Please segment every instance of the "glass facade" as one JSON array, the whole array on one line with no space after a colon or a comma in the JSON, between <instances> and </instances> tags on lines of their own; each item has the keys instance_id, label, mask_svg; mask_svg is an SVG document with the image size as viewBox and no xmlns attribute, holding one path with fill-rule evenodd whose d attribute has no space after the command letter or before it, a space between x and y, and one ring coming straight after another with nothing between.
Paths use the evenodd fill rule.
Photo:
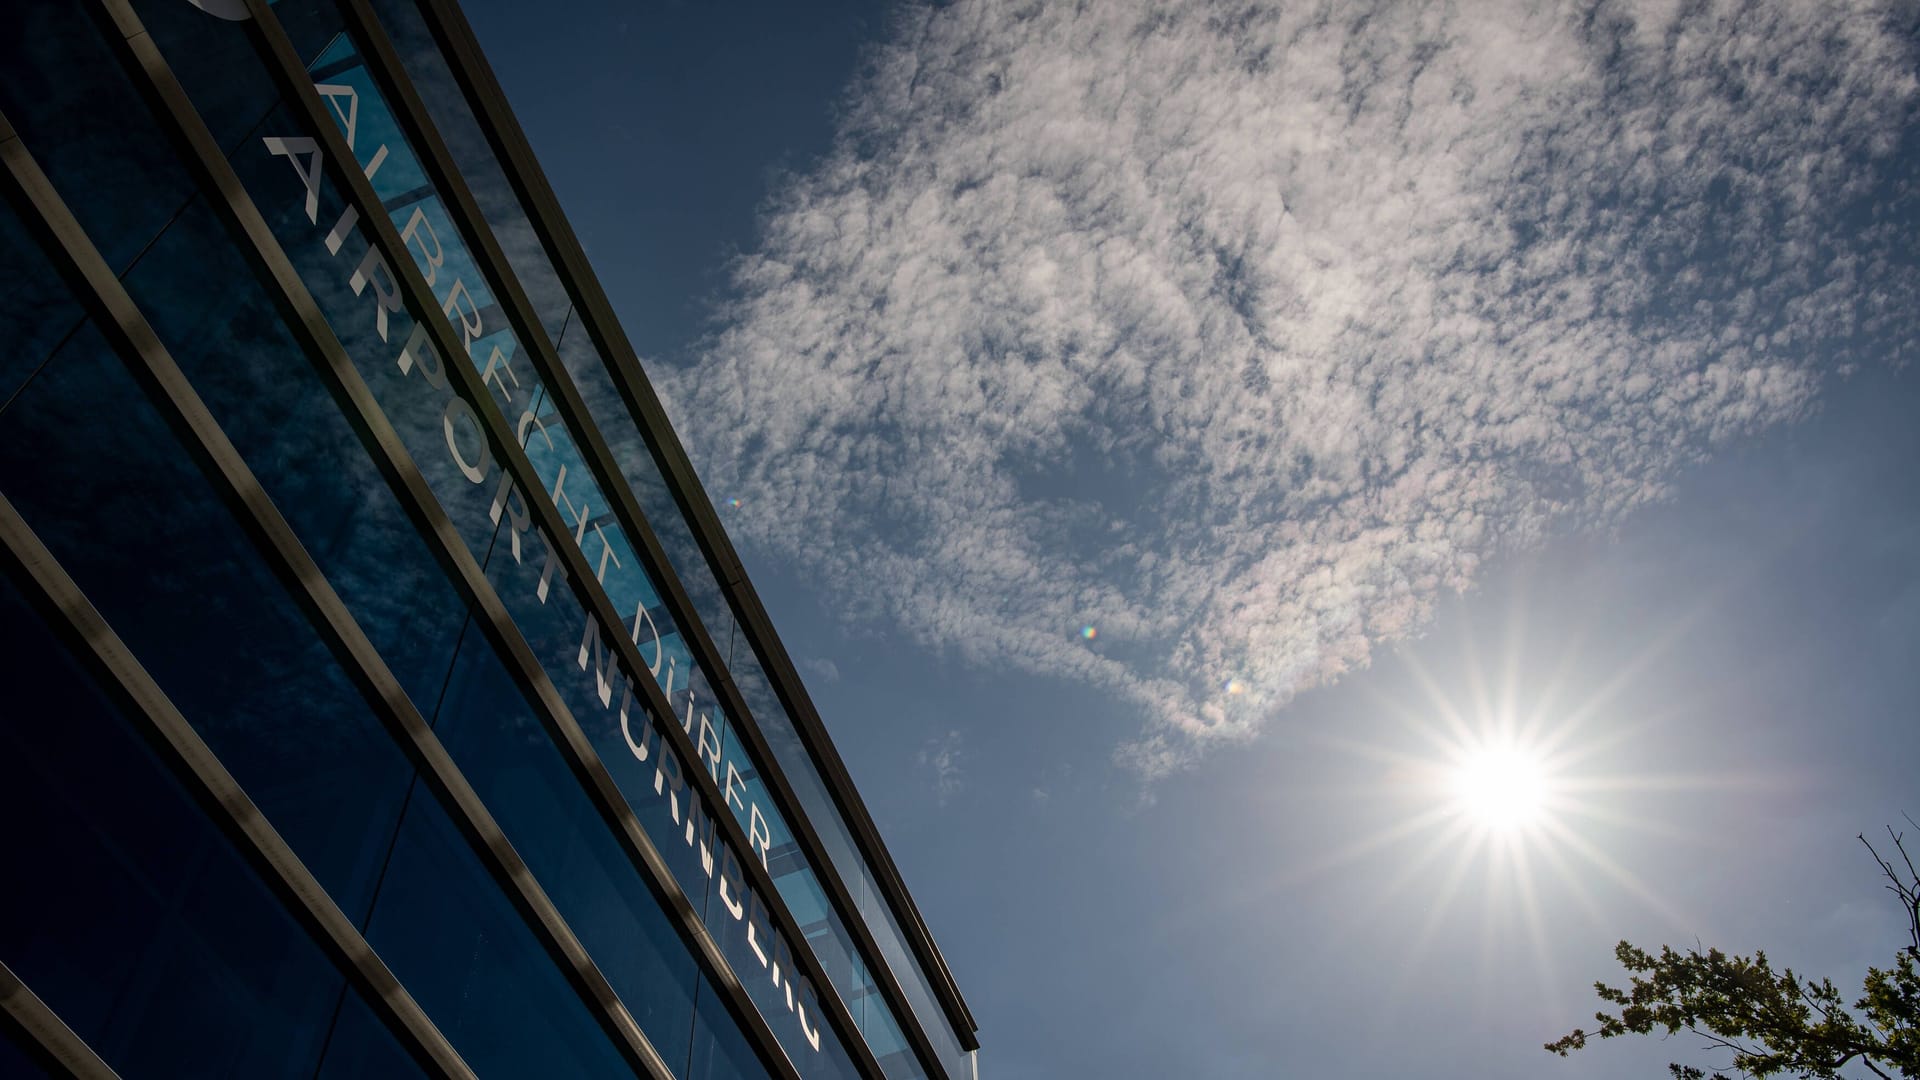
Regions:
<instances>
[{"instance_id":1,"label":"glass facade","mask_svg":"<svg viewBox=\"0 0 1920 1080\"><path fill-rule=\"evenodd\" d=\"M441 0L14 0L0 16L0 282L0 530L8 542L0 598L8 694L0 799L12 813L9 879L59 884L2 891L0 961L100 1064L123 1075L617 1075L974 1080L972 1024L771 632L744 602L725 542L458 13ZM0 1072L80 1071L15 1015L0 1039Z\"/></svg>"}]
</instances>

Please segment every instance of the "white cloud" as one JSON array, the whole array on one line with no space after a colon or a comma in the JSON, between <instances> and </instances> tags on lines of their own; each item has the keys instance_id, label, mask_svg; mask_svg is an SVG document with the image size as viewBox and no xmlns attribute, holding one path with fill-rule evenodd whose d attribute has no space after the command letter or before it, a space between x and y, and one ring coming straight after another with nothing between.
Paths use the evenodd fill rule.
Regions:
<instances>
[{"instance_id":1,"label":"white cloud","mask_svg":"<svg viewBox=\"0 0 1920 1080\"><path fill-rule=\"evenodd\" d=\"M924 743L918 757L919 764L933 773L933 788L938 804L944 805L965 787L962 766L962 734L956 730L951 730L941 736L931 737Z\"/></svg>"},{"instance_id":2,"label":"white cloud","mask_svg":"<svg viewBox=\"0 0 1920 1080\"><path fill-rule=\"evenodd\" d=\"M1875 193L1916 96L1912 59L1875 4L1748 3L1292 5L963 1L907 8L851 93L837 149L773 201L760 251L736 264L737 296L702 365L661 380L705 476L743 494L734 532L816 573L856 617L880 616L979 664L1009 664L1108 687L1145 705L1145 729L1115 733L1123 758L1154 776L1258 731L1293 694L1365 663L1373 646L1420 628L1441 593L1466 587L1487 558L1561 529L1611 527L1718 444L1804 414L1834 349L1907 310L1913 283L1882 260L1899 237L1846 216Z\"/></svg>"},{"instance_id":3,"label":"white cloud","mask_svg":"<svg viewBox=\"0 0 1920 1080\"><path fill-rule=\"evenodd\" d=\"M841 676L837 665L832 659L824 657L811 657L800 660L800 667L815 679L822 683L837 683Z\"/></svg>"}]
</instances>

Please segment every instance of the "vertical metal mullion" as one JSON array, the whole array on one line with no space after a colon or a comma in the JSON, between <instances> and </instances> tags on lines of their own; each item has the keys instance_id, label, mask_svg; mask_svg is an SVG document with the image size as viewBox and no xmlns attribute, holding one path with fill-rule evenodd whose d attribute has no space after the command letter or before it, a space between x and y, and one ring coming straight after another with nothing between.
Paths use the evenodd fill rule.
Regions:
<instances>
[{"instance_id":1,"label":"vertical metal mullion","mask_svg":"<svg viewBox=\"0 0 1920 1080\"><path fill-rule=\"evenodd\" d=\"M33 1055L61 1072L78 1080L118 1080L118 1074L8 967L0 961L0 1022L16 1030L26 1043L22 1051L38 1051Z\"/></svg>"},{"instance_id":2,"label":"vertical metal mullion","mask_svg":"<svg viewBox=\"0 0 1920 1080\"><path fill-rule=\"evenodd\" d=\"M548 251L634 422L638 425L737 617L748 629L772 683L874 875L885 900L903 929L948 1019L967 1050L978 1048L973 1018L850 777L759 600L657 398L559 207L463 16L449 0L416 0L510 182L521 200L534 231Z\"/></svg>"},{"instance_id":3,"label":"vertical metal mullion","mask_svg":"<svg viewBox=\"0 0 1920 1080\"><path fill-rule=\"evenodd\" d=\"M55 228L71 273L86 285L83 298L110 340L188 448L350 679L416 766L466 838L627 1059L639 1070L664 1079L669 1071L478 796L306 550L97 252L70 219ZM143 37L125 42L128 54L157 56ZM50 220L65 208L41 207ZM41 201L58 198L48 186Z\"/></svg>"},{"instance_id":4,"label":"vertical metal mullion","mask_svg":"<svg viewBox=\"0 0 1920 1080\"><path fill-rule=\"evenodd\" d=\"M122 59L183 151L185 159L249 263L262 275L303 351L316 368L411 521L427 543L542 722L555 737L569 763L583 779L631 859L645 868L644 876L656 898L677 917L683 938L699 955L735 1010L743 1010L744 1027L775 1075L797 1080L797 1073L690 902L626 803L490 584L327 323L317 305L126 0L95 0L113 20L127 51ZM338 137L329 124L320 131Z\"/></svg>"},{"instance_id":5,"label":"vertical metal mullion","mask_svg":"<svg viewBox=\"0 0 1920 1080\"><path fill-rule=\"evenodd\" d=\"M557 354L471 190L460 173L417 91L406 81L399 57L368 0L339 0L362 43L363 61L393 102L404 133L415 146L429 179L448 201L514 331L533 361L602 493L612 501L616 517L655 581L721 700L757 760L760 776L772 789L828 898L855 939L863 960L931 1078L945 1080L947 1072L900 987L811 822L806 815L678 577L571 376Z\"/></svg>"}]
</instances>

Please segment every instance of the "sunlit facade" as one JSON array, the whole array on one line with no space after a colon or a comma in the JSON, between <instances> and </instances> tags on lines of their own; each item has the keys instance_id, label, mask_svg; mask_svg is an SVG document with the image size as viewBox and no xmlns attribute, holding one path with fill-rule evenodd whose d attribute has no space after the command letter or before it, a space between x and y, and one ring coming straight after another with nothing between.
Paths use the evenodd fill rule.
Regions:
<instances>
[{"instance_id":1,"label":"sunlit facade","mask_svg":"<svg viewBox=\"0 0 1920 1080\"><path fill-rule=\"evenodd\" d=\"M973 1022L461 16L446 0L12 0L0 11L0 603L0 797L8 838L0 912L0 1075L975 1078Z\"/></svg>"}]
</instances>

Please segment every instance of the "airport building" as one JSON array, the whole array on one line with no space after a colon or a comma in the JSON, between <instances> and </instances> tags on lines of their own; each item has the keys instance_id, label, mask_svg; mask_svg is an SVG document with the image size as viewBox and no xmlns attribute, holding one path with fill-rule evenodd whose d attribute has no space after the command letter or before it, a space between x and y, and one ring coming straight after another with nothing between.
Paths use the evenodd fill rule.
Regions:
<instances>
[{"instance_id":1,"label":"airport building","mask_svg":"<svg viewBox=\"0 0 1920 1080\"><path fill-rule=\"evenodd\" d=\"M751 1077L976 1080L973 1020L454 0L7 0L0 19L0 792L6 839L0 898L0 1076Z\"/></svg>"}]
</instances>

